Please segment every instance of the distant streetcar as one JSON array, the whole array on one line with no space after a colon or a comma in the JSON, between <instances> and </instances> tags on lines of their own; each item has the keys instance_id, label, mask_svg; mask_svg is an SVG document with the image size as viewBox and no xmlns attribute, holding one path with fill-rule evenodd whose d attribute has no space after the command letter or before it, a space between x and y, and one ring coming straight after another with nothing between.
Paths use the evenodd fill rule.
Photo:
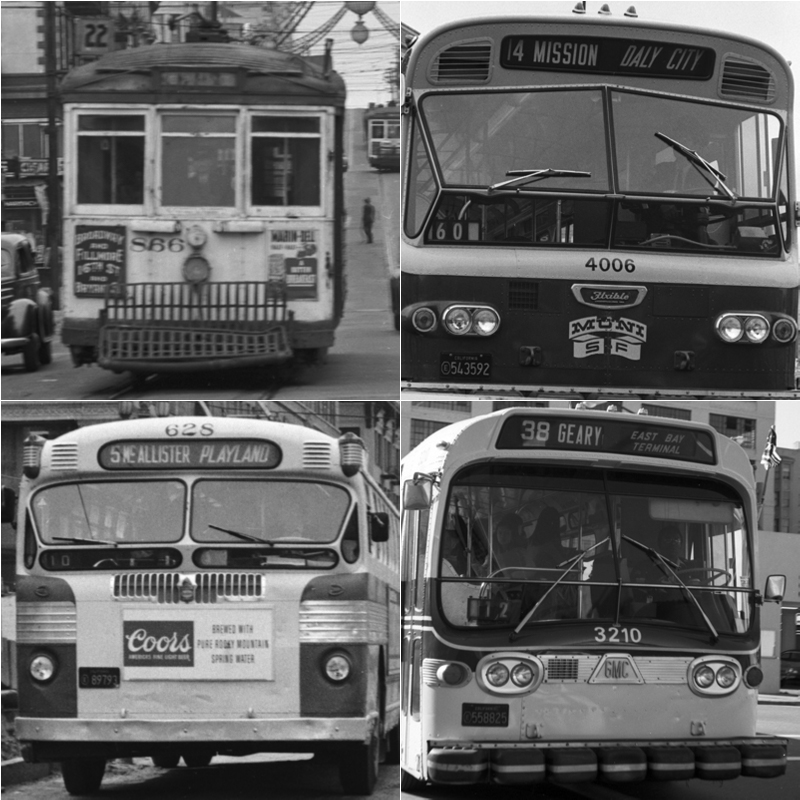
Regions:
<instances>
[{"instance_id":1,"label":"distant streetcar","mask_svg":"<svg viewBox=\"0 0 800 800\"><path fill-rule=\"evenodd\" d=\"M331 344L343 310L343 119L346 90L342 78L333 71L329 49L324 57L305 58L259 47L225 43L156 44L114 52L69 72L63 83L65 150L63 336L76 364L96 362L113 371L188 371L317 361Z\"/></svg>"},{"instance_id":2,"label":"distant streetcar","mask_svg":"<svg viewBox=\"0 0 800 800\"><path fill-rule=\"evenodd\" d=\"M400 121L399 108L395 105L371 107L365 112L364 123L368 158L370 166L382 170L400 170Z\"/></svg>"}]
</instances>

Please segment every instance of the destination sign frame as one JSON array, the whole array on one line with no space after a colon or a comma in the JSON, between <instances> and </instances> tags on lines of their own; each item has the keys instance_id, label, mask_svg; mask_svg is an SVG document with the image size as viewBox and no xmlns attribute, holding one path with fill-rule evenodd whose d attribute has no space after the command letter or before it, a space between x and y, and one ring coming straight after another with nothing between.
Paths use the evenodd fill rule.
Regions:
<instances>
[{"instance_id":1,"label":"destination sign frame","mask_svg":"<svg viewBox=\"0 0 800 800\"><path fill-rule=\"evenodd\" d=\"M269 439L216 439L165 441L161 439L143 440L123 440L111 442L101 447L98 453L98 461L102 469L114 471L153 470L270 469L278 467L282 460L282 451L278 444Z\"/></svg>"},{"instance_id":2,"label":"destination sign frame","mask_svg":"<svg viewBox=\"0 0 800 800\"><path fill-rule=\"evenodd\" d=\"M715 465L717 460L714 436L707 431L677 426L666 426L638 417L634 419L620 419L613 417L606 419L550 416L512 415L504 422L496 441L497 450L546 450L588 452L610 456L619 455L642 456L692 462L707 465Z\"/></svg>"},{"instance_id":3,"label":"destination sign frame","mask_svg":"<svg viewBox=\"0 0 800 800\"><path fill-rule=\"evenodd\" d=\"M713 77L717 54L712 48L660 41L557 35L520 34L503 37L500 50L500 65L507 69L560 72L575 72L611 75L641 76L652 78L695 80L709 80Z\"/></svg>"}]
</instances>

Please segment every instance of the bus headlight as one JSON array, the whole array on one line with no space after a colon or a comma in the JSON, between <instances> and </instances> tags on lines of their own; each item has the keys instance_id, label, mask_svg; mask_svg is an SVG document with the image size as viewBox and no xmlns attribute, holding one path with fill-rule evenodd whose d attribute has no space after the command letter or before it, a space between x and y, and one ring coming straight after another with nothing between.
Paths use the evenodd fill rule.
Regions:
<instances>
[{"instance_id":1,"label":"bus headlight","mask_svg":"<svg viewBox=\"0 0 800 800\"><path fill-rule=\"evenodd\" d=\"M495 333L500 325L500 317L498 312L490 306L456 305L451 305L444 312L442 316L442 323L447 332L457 336L469 335L474 336L489 336Z\"/></svg>"},{"instance_id":2,"label":"bus headlight","mask_svg":"<svg viewBox=\"0 0 800 800\"><path fill-rule=\"evenodd\" d=\"M340 653L336 653L329 656L326 660L324 666L324 670L327 677L334 682L339 683L345 680L349 677L351 670L351 664L348 658L344 655Z\"/></svg>"},{"instance_id":3,"label":"bus headlight","mask_svg":"<svg viewBox=\"0 0 800 800\"><path fill-rule=\"evenodd\" d=\"M526 663L516 664L511 671L511 680L516 686L523 687L529 686L534 681L534 672L531 666Z\"/></svg>"},{"instance_id":4,"label":"bus headlight","mask_svg":"<svg viewBox=\"0 0 800 800\"><path fill-rule=\"evenodd\" d=\"M472 319L471 315L467 309L462 307L451 307L444 312L443 323L446 329L451 333L455 335L463 335L470 332L472 324Z\"/></svg>"},{"instance_id":5,"label":"bus headlight","mask_svg":"<svg viewBox=\"0 0 800 800\"><path fill-rule=\"evenodd\" d=\"M486 681L493 686L498 687L505 685L509 679L509 670L502 662L496 662L488 667L485 672Z\"/></svg>"},{"instance_id":6,"label":"bus headlight","mask_svg":"<svg viewBox=\"0 0 800 800\"><path fill-rule=\"evenodd\" d=\"M705 656L695 660L689 667L688 674L690 688L696 694L703 696L723 696L731 694L738 688L742 674L741 667L735 659L724 656Z\"/></svg>"},{"instance_id":7,"label":"bus headlight","mask_svg":"<svg viewBox=\"0 0 800 800\"><path fill-rule=\"evenodd\" d=\"M732 343L737 342L743 335L742 324L738 316L730 315L724 315L717 320L716 325L716 329L718 334L724 341Z\"/></svg>"},{"instance_id":8,"label":"bus headlight","mask_svg":"<svg viewBox=\"0 0 800 800\"><path fill-rule=\"evenodd\" d=\"M797 324L790 318L781 317L774 322L772 328L772 335L775 340L782 344L788 343L793 341L797 334Z\"/></svg>"},{"instance_id":9,"label":"bus headlight","mask_svg":"<svg viewBox=\"0 0 800 800\"><path fill-rule=\"evenodd\" d=\"M478 335L485 336L493 335L499 326L499 315L493 309L487 308L482 308L475 311L473 315L473 328Z\"/></svg>"},{"instance_id":10,"label":"bus headlight","mask_svg":"<svg viewBox=\"0 0 800 800\"><path fill-rule=\"evenodd\" d=\"M433 331L437 324L437 319L436 315L432 309L427 307L423 307L415 310L411 317L411 324L416 330L422 333L427 333Z\"/></svg>"},{"instance_id":11,"label":"bus headlight","mask_svg":"<svg viewBox=\"0 0 800 800\"><path fill-rule=\"evenodd\" d=\"M768 337L770 330L769 324L765 318L758 316L747 317L744 328L746 337L752 342L758 344L762 342Z\"/></svg>"},{"instance_id":12,"label":"bus headlight","mask_svg":"<svg viewBox=\"0 0 800 800\"><path fill-rule=\"evenodd\" d=\"M44 683L52 680L56 672L56 662L50 656L43 654L39 654L32 659L30 663L29 670L31 676L36 682Z\"/></svg>"}]
</instances>

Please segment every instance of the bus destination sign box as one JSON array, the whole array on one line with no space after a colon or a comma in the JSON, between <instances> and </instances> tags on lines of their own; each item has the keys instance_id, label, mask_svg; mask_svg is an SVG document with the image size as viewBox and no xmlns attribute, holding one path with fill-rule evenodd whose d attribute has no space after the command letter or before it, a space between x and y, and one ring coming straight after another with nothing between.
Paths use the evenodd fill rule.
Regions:
<instances>
[{"instance_id":1,"label":"bus destination sign box","mask_svg":"<svg viewBox=\"0 0 800 800\"><path fill-rule=\"evenodd\" d=\"M577 420L573 417L532 417L515 415L508 418L502 427L496 443L497 450L534 449L591 452L672 459L711 465L717 463L713 437L706 431L660 425L640 420L598 419Z\"/></svg>"},{"instance_id":2,"label":"bus destination sign box","mask_svg":"<svg viewBox=\"0 0 800 800\"><path fill-rule=\"evenodd\" d=\"M500 53L500 65L506 69L539 70L558 72L578 72L608 75L638 75L650 78L661 78L707 80L712 77L715 63L715 51L709 48L645 40L614 39L568 36L513 35L504 37Z\"/></svg>"},{"instance_id":3,"label":"bus destination sign box","mask_svg":"<svg viewBox=\"0 0 800 800\"><path fill-rule=\"evenodd\" d=\"M230 469L273 469L281 463L282 451L278 445L268 440L237 440L174 441L152 440L118 441L104 445L99 451L98 460L101 467L108 470L119 470Z\"/></svg>"}]
</instances>

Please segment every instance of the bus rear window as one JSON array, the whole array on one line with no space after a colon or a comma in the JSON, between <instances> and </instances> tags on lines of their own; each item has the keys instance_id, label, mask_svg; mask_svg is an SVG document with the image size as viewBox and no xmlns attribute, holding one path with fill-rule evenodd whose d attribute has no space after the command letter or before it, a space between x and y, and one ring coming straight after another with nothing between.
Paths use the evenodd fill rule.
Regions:
<instances>
[{"instance_id":1,"label":"bus rear window","mask_svg":"<svg viewBox=\"0 0 800 800\"><path fill-rule=\"evenodd\" d=\"M331 543L339 537L350 503L350 496L344 488L330 484L299 481L231 480L201 480L194 484L192 498L191 535L196 541L232 544L237 542L270 544L311 542L316 543Z\"/></svg>"}]
</instances>

